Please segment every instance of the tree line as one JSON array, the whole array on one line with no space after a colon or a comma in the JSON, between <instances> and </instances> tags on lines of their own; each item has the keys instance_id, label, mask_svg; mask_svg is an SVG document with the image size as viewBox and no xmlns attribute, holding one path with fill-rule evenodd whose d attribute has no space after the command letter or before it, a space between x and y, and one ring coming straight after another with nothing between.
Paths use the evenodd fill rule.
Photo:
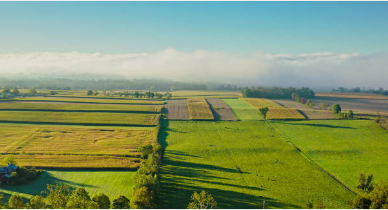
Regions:
<instances>
[{"instance_id":1,"label":"tree line","mask_svg":"<svg viewBox=\"0 0 388 210\"><path fill-rule=\"evenodd\" d=\"M370 88L368 89L361 89L360 87L350 88L339 87L338 89L333 89L333 92L348 92L361 93L359 92L366 93L371 93L375 94L388 95L388 90L384 90L383 88L375 89Z\"/></svg>"},{"instance_id":2,"label":"tree line","mask_svg":"<svg viewBox=\"0 0 388 210\"><path fill-rule=\"evenodd\" d=\"M270 99L277 98L292 99L292 95L293 93L297 94L301 98L314 98L315 94L314 91L306 87L305 87L298 89L290 87L288 88L282 88L276 87L270 88L259 87L255 88L245 88L242 92L243 97L256 98L266 98Z\"/></svg>"}]
</instances>

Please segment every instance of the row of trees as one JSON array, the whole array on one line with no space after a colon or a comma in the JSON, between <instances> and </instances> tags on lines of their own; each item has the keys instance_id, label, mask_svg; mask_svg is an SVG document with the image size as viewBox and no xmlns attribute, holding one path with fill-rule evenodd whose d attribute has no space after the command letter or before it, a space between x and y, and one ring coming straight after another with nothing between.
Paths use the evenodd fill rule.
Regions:
<instances>
[{"instance_id":1,"label":"row of trees","mask_svg":"<svg viewBox=\"0 0 388 210\"><path fill-rule=\"evenodd\" d=\"M18 195L12 195L9 199L6 205L0 204L0 208L19 209L44 209L48 208L55 209L110 209L129 209L129 199L122 195L119 196L111 202L108 196L102 193L98 193L91 198L89 194L84 188L80 188L72 189L69 185L59 184L54 185L48 184L47 189L43 192L43 196L38 195L31 198L28 203L24 203L23 198ZM0 199L4 198L0 193Z\"/></svg>"},{"instance_id":2,"label":"row of trees","mask_svg":"<svg viewBox=\"0 0 388 210\"><path fill-rule=\"evenodd\" d=\"M370 89L372 88L366 89L361 89L360 87L350 88L339 87L337 90L333 89L333 91L344 92L353 92L357 93L361 92L366 93L370 93L377 94L388 95L388 90L384 90L383 88L375 89Z\"/></svg>"},{"instance_id":3,"label":"row of trees","mask_svg":"<svg viewBox=\"0 0 388 210\"><path fill-rule=\"evenodd\" d=\"M342 110L340 105L338 104L334 104L332 107L332 109L333 113L339 115L341 118L346 119L352 119L354 118L354 114L352 110L350 108L347 113L343 113L341 112Z\"/></svg>"},{"instance_id":4,"label":"row of trees","mask_svg":"<svg viewBox=\"0 0 388 210\"><path fill-rule=\"evenodd\" d=\"M121 97L123 96L127 97L138 98L147 98L152 99L156 98L158 99L162 99L164 95L162 93L149 91L125 91L121 92L105 91L104 89L103 94L105 96L113 96L117 95ZM89 96L96 96L100 94L98 90L92 91L94 90L87 90L86 94ZM172 98L172 94L168 92L167 96L168 100Z\"/></svg>"},{"instance_id":5,"label":"row of trees","mask_svg":"<svg viewBox=\"0 0 388 210\"><path fill-rule=\"evenodd\" d=\"M291 99L293 93L297 94L301 98L314 98L315 92L310 89L306 87L305 87L298 89L290 87L291 88L280 88L276 87L272 88L266 88L261 87L257 88L245 88L242 92L243 97L260 98L284 98Z\"/></svg>"},{"instance_id":6,"label":"row of trees","mask_svg":"<svg viewBox=\"0 0 388 210\"><path fill-rule=\"evenodd\" d=\"M16 87L15 86L12 90L10 89L4 89L3 88L1 97L2 99L6 99L10 96L34 96L38 94L39 93L35 90L37 89L32 88L28 91L30 92L24 94L20 93L19 89Z\"/></svg>"},{"instance_id":7,"label":"row of trees","mask_svg":"<svg viewBox=\"0 0 388 210\"><path fill-rule=\"evenodd\" d=\"M134 190L131 198L130 205L131 209L142 209L157 208L157 199L159 184L159 175L162 157L164 153L163 148L159 145L153 146L148 144L139 147L139 151L143 160L142 163L134 176L135 184Z\"/></svg>"},{"instance_id":8,"label":"row of trees","mask_svg":"<svg viewBox=\"0 0 388 210\"><path fill-rule=\"evenodd\" d=\"M308 99L307 101L305 98L302 98L298 95L300 94L294 93L292 93L291 98L297 102L298 102L302 104L304 104L310 108L313 109L315 105L314 104L311 100Z\"/></svg>"}]
</instances>

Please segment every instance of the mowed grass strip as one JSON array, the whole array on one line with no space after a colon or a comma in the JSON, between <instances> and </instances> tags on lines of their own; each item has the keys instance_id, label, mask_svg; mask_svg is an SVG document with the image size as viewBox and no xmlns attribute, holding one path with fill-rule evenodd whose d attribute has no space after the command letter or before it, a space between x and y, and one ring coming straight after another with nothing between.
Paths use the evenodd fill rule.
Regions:
<instances>
[{"instance_id":1,"label":"mowed grass strip","mask_svg":"<svg viewBox=\"0 0 388 210\"><path fill-rule=\"evenodd\" d=\"M266 118L270 120L285 119L305 119L305 117L297 110L293 108L269 108Z\"/></svg>"},{"instance_id":2,"label":"mowed grass strip","mask_svg":"<svg viewBox=\"0 0 388 210\"><path fill-rule=\"evenodd\" d=\"M66 124L107 125L107 124L112 125L127 125L150 126L155 126L159 124L159 120L160 114L145 114L123 113L98 113L76 112L58 112L36 111L0 111L0 121L7 122L20 122L43 123L49 123L58 124L62 123Z\"/></svg>"},{"instance_id":3,"label":"mowed grass strip","mask_svg":"<svg viewBox=\"0 0 388 210\"><path fill-rule=\"evenodd\" d=\"M135 169L139 167L140 163L139 159L135 158L119 156L112 156L104 155L106 156L96 155L57 155L23 154L14 155L15 160L19 166L24 166L41 168L74 169L116 169L120 168L127 169ZM0 155L0 158L3 159L7 155Z\"/></svg>"},{"instance_id":4,"label":"mowed grass strip","mask_svg":"<svg viewBox=\"0 0 388 210\"><path fill-rule=\"evenodd\" d=\"M262 107L275 108L281 108L282 106L275 102L271 100L263 98L239 98L244 101L253 107L257 109L264 108Z\"/></svg>"},{"instance_id":5,"label":"mowed grass strip","mask_svg":"<svg viewBox=\"0 0 388 210\"><path fill-rule=\"evenodd\" d=\"M103 111L107 112L111 111L134 112L143 112L160 113L163 105L157 106L135 105L131 106L123 105L116 105L94 104L65 104L43 103L25 103L14 102L12 103L0 103L0 110L47 110L70 111L75 111L79 110L84 111Z\"/></svg>"},{"instance_id":6,"label":"mowed grass strip","mask_svg":"<svg viewBox=\"0 0 388 210\"><path fill-rule=\"evenodd\" d=\"M137 149L139 145L150 144L156 145L157 141L157 128L145 128L141 129L121 128L79 128L47 126L32 126L2 125L0 128L0 153L25 154L74 154L97 155L116 155L139 156Z\"/></svg>"},{"instance_id":7,"label":"mowed grass strip","mask_svg":"<svg viewBox=\"0 0 388 210\"><path fill-rule=\"evenodd\" d=\"M207 101L203 98L188 98L187 101L187 105L189 114L189 118L195 120L214 120L214 117L212 112Z\"/></svg>"},{"instance_id":8,"label":"mowed grass strip","mask_svg":"<svg viewBox=\"0 0 388 210\"><path fill-rule=\"evenodd\" d=\"M263 118L256 109L249 105L243 101L239 99L222 99L231 109L232 111L235 115L238 120L243 120L241 121L250 120L263 120Z\"/></svg>"},{"instance_id":9,"label":"mowed grass strip","mask_svg":"<svg viewBox=\"0 0 388 210\"><path fill-rule=\"evenodd\" d=\"M123 195L129 198L131 197L134 184L134 171L113 171L77 170L46 170L40 178L28 184L15 186L7 185L1 185L0 193L4 195L4 200L8 200L11 194L16 194L28 199L32 198L35 195L41 195L41 192L46 190L48 184L55 184L60 183L69 185L73 188L82 187L88 191L90 196L92 196L98 193L103 193L110 197L111 202L120 195Z\"/></svg>"},{"instance_id":10,"label":"mowed grass strip","mask_svg":"<svg viewBox=\"0 0 388 210\"><path fill-rule=\"evenodd\" d=\"M161 142L167 145L161 171L160 200L160 208L186 208L194 191L207 190L218 202L218 208L230 209L263 208L263 203L265 199L265 208L304 208L308 200L318 201L324 198L328 208L334 208L333 204L344 204L355 196L342 186L305 159L298 151L280 137L262 121L218 122L188 121L172 121L162 125Z\"/></svg>"},{"instance_id":11,"label":"mowed grass strip","mask_svg":"<svg viewBox=\"0 0 388 210\"><path fill-rule=\"evenodd\" d=\"M388 132L380 127L372 121L360 120L312 120L310 121L299 121L295 122L289 121L283 121L272 122L276 129L284 135L320 165L354 190L358 191L357 187L360 173L374 174L375 183L388 181Z\"/></svg>"},{"instance_id":12,"label":"mowed grass strip","mask_svg":"<svg viewBox=\"0 0 388 210\"><path fill-rule=\"evenodd\" d=\"M130 100L110 99L104 99L84 98L78 98L58 97L26 97L24 98L18 98L7 100L10 101L43 101L60 102L81 103L96 103L117 104L140 104L159 105L163 105L164 103L163 101L145 100Z\"/></svg>"}]
</instances>

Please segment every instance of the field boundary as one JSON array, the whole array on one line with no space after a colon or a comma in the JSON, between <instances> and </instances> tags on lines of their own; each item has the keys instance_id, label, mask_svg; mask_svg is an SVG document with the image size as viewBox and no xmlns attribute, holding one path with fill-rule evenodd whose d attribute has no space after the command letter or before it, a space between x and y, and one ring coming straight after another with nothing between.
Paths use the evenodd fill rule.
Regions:
<instances>
[{"instance_id":1,"label":"field boundary","mask_svg":"<svg viewBox=\"0 0 388 210\"><path fill-rule=\"evenodd\" d=\"M311 163L320 169L320 170L328 175L345 188L349 191L355 195L359 195L358 194L357 192L353 190L342 182L335 176L321 166L313 160L304 152L296 145L291 141L284 135L279 131L268 121L266 121L267 126L271 129L275 131L279 136L285 140L285 142L289 143L291 145Z\"/></svg>"},{"instance_id":2,"label":"field boundary","mask_svg":"<svg viewBox=\"0 0 388 210\"><path fill-rule=\"evenodd\" d=\"M0 120L0 123L22 124L29 124L48 125L69 125L88 126L107 126L111 127L118 126L139 127L156 127L159 125L150 125L132 124L118 124L100 123L79 123L53 122L40 122L22 121L12 121Z\"/></svg>"},{"instance_id":3,"label":"field boundary","mask_svg":"<svg viewBox=\"0 0 388 210\"><path fill-rule=\"evenodd\" d=\"M35 111L54 112L90 112L95 113L93 112L110 113L124 113L141 114L160 114L160 112L153 112L141 111L137 111L111 110L75 110L57 109L0 109L0 111Z\"/></svg>"},{"instance_id":4,"label":"field boundary","mask_svg":"<svg viewBox=\"0 0 388 210\"><path fill-rule=\"evenodd\" d=\"M164 105L164 103L122 103L106 102L102 102L84 101L72 101L54 100L38 100L40 99L33 100L29 100L11 99L8 99L4 100L0 100L1 101L7 101L24 102L52 102L69 103L78 103L95 104L108 104L125 105ZM112 99L105 99L108 100L114 100ZM159 102L165 102L163 101L156 101Z\"/></svg>"}]
</instances>

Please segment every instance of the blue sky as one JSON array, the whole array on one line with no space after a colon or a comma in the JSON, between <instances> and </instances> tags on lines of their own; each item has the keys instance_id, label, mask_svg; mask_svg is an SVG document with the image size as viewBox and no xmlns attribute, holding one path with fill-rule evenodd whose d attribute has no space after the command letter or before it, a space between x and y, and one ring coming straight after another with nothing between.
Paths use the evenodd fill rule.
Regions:
<instances>
[{"instance_id":1,"label":"blue sky","mask_svg":"<svg viewBox=\"0 0 388 210\"><path fill-rule=\"evenodd\" d=\"M76 51L90 53L94 52L109 53L153 53L172 47L178 50L191 52L200 49L208 51L219 51L240 54L249 54L255 52L261 52L279 54L294 54L323 52L371 54L375 53L388 52L388 2L0 2L0 53L37 52L43 51L60 52Z\"/></svg>"}]
</instances>

